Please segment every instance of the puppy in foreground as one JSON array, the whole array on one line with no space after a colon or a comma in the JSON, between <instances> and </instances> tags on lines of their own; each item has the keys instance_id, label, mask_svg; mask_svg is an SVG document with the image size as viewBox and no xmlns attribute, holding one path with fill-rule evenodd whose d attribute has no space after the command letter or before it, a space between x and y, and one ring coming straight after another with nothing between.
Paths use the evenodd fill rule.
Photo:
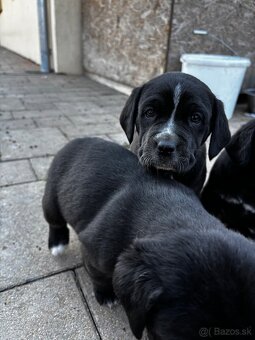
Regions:
<instances>
[{"instance_id":1,"label":"puppy in foreground","mask_svg":"<svg viewBox=\"0 0 255 340\"><path fill-rule=\"evenodd\" d=\"M211 171L209 179L203 191L202 197L202 201L206 209L211 213L221 219L224 224L228 227L236 230L248 237L255 239L255 120L251 120L237 131L233 136L229 144L216 161Z\"/></svg>"},{"instance_id":2,"label":"puppy in foreground","mask_svg":"<svg viewBox=\"0 0 255 340\"><path fill-rule=\"evenodd\" d=\"M138 157L141 164L147 168L156 169L158 174L174 178L193 189L199 194L205 181L206 173L206 153L205 142L210 134L209 159L214 158L230 140L230 134L228 124L223 105L205 84L193 76L179 72L169 72L154 78L140 87L135 88L128 99L120 117L120 123L131 145L131 149Z\"/></svg>"},{"instance_id":3,"label":"puppy in foreground","mask_svg":"<svg viewBox=\"0 0 255 340\"><path fill-rule=\"evenodd\" d=\"M69 233L67 223L72 226L77 233L82 245L84 263L93 283L95 297L100 304L111 302L118 298L126 311L133 334L137 339L141 338L145 327L151 340L188 340L199 339L199 329L203 327L240 328L250 327L255 333L255 254L254 243L239 234L227 229L215 218L206 212L195 193L190 189L175 181L155 176L141 166L134 154L119 145L96 138L75 139L67 145L56 155L50 168L43 201L44 214L49 226L49 247L53 254L57 254L69 242Z\"/></svg>"}]
</instances>

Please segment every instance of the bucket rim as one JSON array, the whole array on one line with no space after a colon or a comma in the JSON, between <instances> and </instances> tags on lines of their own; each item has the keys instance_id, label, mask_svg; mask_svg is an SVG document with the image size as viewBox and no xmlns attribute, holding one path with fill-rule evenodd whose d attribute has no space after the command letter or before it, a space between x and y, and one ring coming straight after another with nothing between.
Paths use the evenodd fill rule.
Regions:
<instances>
[{"instance_id":1,"label":"bucket rim","mask_svg":"<svg viewBox=\"0 0 255 340\"><path fill-rule=\"evenodd\" d=\"M248 67L252 64L251 63L250 59L244 57L234 56L225 55L211 54L206 54L196 53L188 54L190 53L185 53L181 55L180 60L183 63L211 66L218 66L227 67L225 66L234 67Z\"/></svg>"}]
</instances>

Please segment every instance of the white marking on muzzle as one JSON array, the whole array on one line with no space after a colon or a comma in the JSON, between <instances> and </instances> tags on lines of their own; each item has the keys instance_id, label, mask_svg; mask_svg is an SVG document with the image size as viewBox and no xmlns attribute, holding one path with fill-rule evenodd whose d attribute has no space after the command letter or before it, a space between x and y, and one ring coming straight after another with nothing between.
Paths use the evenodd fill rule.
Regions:
<instances>
[{"instance_id":1,"label":"white marking on muzzle","mask_svg":"<svg viewBox=\"0 0 255 340\"><path fill-rule=\"evenodd\" d=\"M175 131L175 125L174 121L177 108L178 104L179 104L182 91L181 85L179 82L176 87L175 87L173 100L174 104L174 108L171 115L170 119L167 121L165 126L161 132L156 136L158 137L162 137L162 135L170 135L174 133Z\"/></svg>"}]
</instances>

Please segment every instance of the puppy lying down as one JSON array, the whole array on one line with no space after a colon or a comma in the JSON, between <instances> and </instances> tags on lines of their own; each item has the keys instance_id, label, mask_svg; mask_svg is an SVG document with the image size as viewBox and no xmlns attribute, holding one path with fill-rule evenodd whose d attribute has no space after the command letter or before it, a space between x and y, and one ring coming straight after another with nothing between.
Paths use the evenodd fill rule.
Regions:
<instances>
[{"instance_id":1,"label":"puppy lying down","mask_svg":"<svg viewBox=\"0 0 255 340\"><path fill-rule=\"evenodd\" d=\"M215 218L205 211L195 193L190 189L177 182L153 176L142 167L133 153L116 144L96 138L75 139L67 145L56 155L50 168L43 201L44 214L49 226L49 247L54 254L69 241L68 223L75 229L82 244L84 263L93 283L96 299L101 304L111 302L117 297L125 309L132 331L136 338L140 339L145 327L150 339L170 340L181 339L186 340L199 339L199 328L213 327L241 329L249 327L255 332L255 254L254 243L239 234L227 229Z\"/></svg>"}]
</instances>

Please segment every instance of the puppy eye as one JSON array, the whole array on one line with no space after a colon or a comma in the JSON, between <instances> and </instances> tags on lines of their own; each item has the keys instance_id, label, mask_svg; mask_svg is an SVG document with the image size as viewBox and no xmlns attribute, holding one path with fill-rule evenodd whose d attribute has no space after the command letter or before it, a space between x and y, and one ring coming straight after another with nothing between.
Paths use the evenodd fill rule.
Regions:
<instances>
[{"instance_id":1,"label":"puppy eye","mask_svg":"<svg viewBox=\"0 0 255 340\"><path fill-rule=\"evenodd\" d=\"M197 124L201 122L201 118L199 114L197 113L193 113L190 118L191 122L196 123Z\"/></svg>"},{"instance_id":2,"label":"puppy eye","mask_svg":"<svg viewBox=\"0 0 255 340\"><path fill-rule=\"evenodd\" d=\"M155 116L155 111L154 113L153 109L149 109L145 111L145 115L147 118L151 118Z\"/></svg>"}]
</instances>

